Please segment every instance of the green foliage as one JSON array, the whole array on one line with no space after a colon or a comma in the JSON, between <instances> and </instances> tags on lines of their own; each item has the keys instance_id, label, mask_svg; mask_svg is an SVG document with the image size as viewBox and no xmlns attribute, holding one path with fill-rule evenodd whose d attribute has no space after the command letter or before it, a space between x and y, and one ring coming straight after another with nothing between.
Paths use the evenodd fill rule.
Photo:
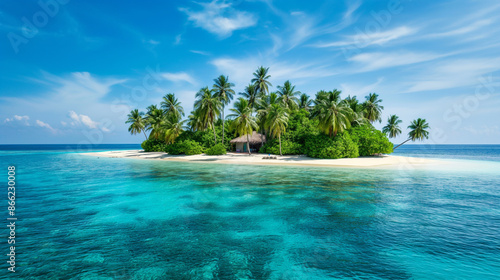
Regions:
<instances>
[{"instance_id":1,"label":"green foliage","mask_svg":"<svg viewBox=\"0 0 500 280\"><path fill-rule=\"evenodd\" d=\"M181 154L190 155L194 155L203 153L204 149L198 142L191 140L186 140L184 141L176 142L167 146L166 147L164 151L171 155L177 155Z\"/></svg>"},{"instance_id":2,"label":"green foliage","mask_svg":"<svg viewBox=\"0 0 500 280\"><path fill-rule=\"evenodd\" d=\"M347 158L354 158L359 157L359 148L357 144L353 141L351 135L350 137L349 133L345 132L340 135L336 135L338 136L334 138L334 143L336 148L341 151L342 155L342 157Z\"/></svg>"},{"instance_id":3,"label":"green foliage","mask_svg":"<svg viewBox=\"0 0 500 280\"><path fill-rule=\"evenodd\" d=\"M158 140L154 139L149 139L142 142L141 146L144 150L146 152L162 152L164 151L166 146L167 146L165 142L163 141Z\"/></svg>"},{"instance_id":4,"label":"green foliage","mask_svg":"<svg viewBox=\"0 0 500 280\"><path fill-rule=\"evenodd\" d=\"M282 140L282 154L285 155L291 155L302 154L302 145L298 143L294 142L290 140ZM273 139L269 141L258 151L261 153L279 154L279 144L278 139Z\"/></svg>"},{"instance_id":5,"label":"green foliage","mask_svg":"<svg viewBox=\"0 0 500 280\"><path fill-rule=\"evenodd\" d=\"M303 109L295 113L291 114L289 121L287 133L283 134L282 138L287 139L300 144L301 145L305 145L305 139L310 135L319 133L318 125L318 121L310 118L310 113Z\"/></svg>"},{"instance_id":6,"label":"green foliage","mask_svg":"<svg viewBox=\"0 0 500 280\"><path fill-rule=\"evenodd\" d=\"M357 144L359 148L359 152L360 156L369 156L380 153L387 154L392 153L393 149L393 144L388 140L387 136L380 131L376 129L370 124L360 126L356 127L350 129L350 133L353 141Z\"/></svg>"},{"instance_id":7,"label":"green foliage","mask_svg":"<svg viewBox=\"0 0 500 280\"><path fill-rule=\"evenodd\" d=\"M331 139L331 138L321 133L313 135L309 135L306 139L305 146L305 151L307 155L311 157L328 159L349 158L354 158L359 156L357 146L348 133L344 132L338 134L335 138Z\"/></svg>"},{"instance_id":8,"label":"green foliage","mask_svg":"<svg viewBox=\"0 0 500 280\"><path fill-rule=\"evenodd\" d=\"M228 152L226 152L226 147L222 143L216 144L218 145L213 146L206 151L206 155L224 155Z\"/></svg>"},{"instance_id":9,"label":"green foliage","mask_svg":"<svg viewBox=\"0 0 500 280\"><path fill-rule=\"evenodd\" d=\"M199 130L194 132L192 131L185 131L176 139L176 143L177 142L188 140L193 140L199 143L206 149L207 149L215 145L213 133L213 129L208 129L204 131ZM224 137L225 141L224 141L226 149L230 149L230 143L228 142L236 137L233 130L231 130L231 122L227 121L225 123L225 132ZM216 122L215 127L217 138L217 142L220 143L222 135L222 121L218 121L220 122Z\"/></svg>"}]
</instances>

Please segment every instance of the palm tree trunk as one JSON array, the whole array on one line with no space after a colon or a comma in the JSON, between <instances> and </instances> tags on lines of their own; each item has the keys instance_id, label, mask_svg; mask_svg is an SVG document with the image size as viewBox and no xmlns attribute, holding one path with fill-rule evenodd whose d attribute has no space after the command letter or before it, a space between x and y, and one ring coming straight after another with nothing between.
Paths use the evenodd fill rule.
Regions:
<instances>
[{"instance_id":1,"label":"palm tree trunk","mask_svg":"<svg viewBox=\"0 0 500 280\"><path fill-rule=\"evenodd\" d=\"M144 130L143 129L143 133L147 141L147 137Z\"/></svg>"},{"instance_id":2,"label":"palm tree trunk","mask_svg":"<svg viewBox=\"0 0 500 280\"><path fill-rule=\"evenodd\" d=\"M222 109L222 144L224 144L224 129L225 125L224 116L224 107L225 107L223 104Z\"/></svg>"},{"instance_id":3,"label":"palm tree trunk","mask_svg":"<svg viewBox=\"0 0 500 280\"><path fill-rule=\"evenodd\" d=\"M280 156L282 156L281 141L281 134L279 134L279 144Z\"/></svg>"},{"instance_id":4,"label":"palm tree trunk","mask_svg":"<svg viewBox=\"0 0 500 280\"><path fill-rule=\"evenodd\" d=\"M393 151L397 148L401 146L407 142L411 140L411 138L408 138L408 139L399 145L394 148Z\"/></svg>"},{"instance_id":5,"label":"palm tree trunk","mask_svg":"<svg viewBox=\"0 0 500 280\"><path fill-rule=\"evenodd\" d=\"M251 155L251 152L249 144L249 134L247 134L247 147L249 155Z\"/></svg>"},{"instance_id":6,"label":"palm tree trunk","mask_svg":"<svg viewBox=\"0 0 500 280\"><path fill-rule=\"evenodd\" d=\"M216 135L214 123L214 121L212 121L212 125L214 134L214 145L216 145L217 144Z\"/></svg>"}]
</instances>

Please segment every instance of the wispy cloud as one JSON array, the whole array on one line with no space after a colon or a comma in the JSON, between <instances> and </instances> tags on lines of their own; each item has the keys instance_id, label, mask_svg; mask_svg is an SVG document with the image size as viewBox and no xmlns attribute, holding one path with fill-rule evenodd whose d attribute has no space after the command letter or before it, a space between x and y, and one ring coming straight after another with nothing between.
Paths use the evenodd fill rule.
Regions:
<instances>
[{"instance_id":1,"label":"wispy cloud","mask_svg":"<svg viewBox=\"0 0 500 280\"><path fill-rule=\"evenodd\" d=\"M448 31L439 33L433 33L428 35L428 37L448 37L462 35L473 32L490 25L494 23L494 19L482 19L484 20L479 20L475 22L467 24L467 25Z\"/></svg>"},{"instance_id":2,"label":"wispy cloud","mask_svg":"<svg viewBox=\"0 0 500 280\"><path fill-rule=\"evenodd\" d=\"M341 47L366 47L372 45L382 45L400 38L411 35L417 32L418 29L406 26L401 26L390 30L370 33L365 33L359 30L355 35L351 35L347 36L345 40L335 41L330 42L326 43L318 43L310 46L318 48Z\"/></svg>"},{"instance_id":3,"label":"wispy cloud","mask_svg":"<svg viewBox=\"0 0 500 280\"><path fill-rule=\"evenodd\" d=\"M253 14L243 11L237 10L231 7L232 5L223 1L215 0L209 3L198 3L202 8L201 10L195 11L188 8L180 8L178 9L188 15L188 20L192 22L196 27L202 28L223 38L231 36L233 31L246 28L253 26L257 23L257 18Z\"/></svg>"},{"instance_id":4,"label":"wispy cloud","mask_svg":"<svg viewBox=\"0 0 500 280\"><path fill-rule=\"evenodd\" d=\"M196 85L197 84L194 78L192 77L188 74L184 72L180 72L176 73L162 73L161 76L162 77L170 81L175 82L186 82L192 85Z\"/></svg>"},{"instance_id":5,"label":"wispy cloud","mask_svg":"<svg viewBox=\"0 0 500 280\"><path fill-rule=\"evenodd\" d=\"M204 51L194 50L190 50L190 52L197 54L203 55L206 56L210 55L210 53Z\"/></svg>"},{"instance_id":6,"label":"wispy cloud","mask_svg":"<svg viewBox=\"0 0 500 280\"><path fill-rule=\"evenodd\" d=\"M378 78L377 81L371 84L365 85L356 84L342 83L340 87L343 93L343 97L346 97L347 95L356 96L359 98L361 98L369 93L373 92L377 92L379 88L379 86L384 80L384 78Z\"/></svg>"},{"instance_id":7,"label":"wispy cloud","mask_svg":"<svg viewBox=\"0 0 500 280\"><path fill-rule=\"evenodd\" d=\"M319 78L331 76L338 74L336 70L332 69L331 65L317 62L315 63L310 62L306 63L290 63L279 61L267 61L266 67L269 67L273 82L274 83L281 83L289 79L296 83ZM252 78L252 73L261 65L262 59L255 57L248 57L239 59L233 58L219 58L211 61L210 63L216 67L219 72L224 73L228 73L230 80L235 83L242 89ZM272 84L275 86L278 84Z\"/></svg>"},{"instance_id":8,"label":"wispy cloud","mask_svg":"<svg viewBox=\"0 0 500 280\"><path fill-rule=\"evenodd\" d=\"M26 115L22 116L18 115L15 115L11 118L6 118L4 121L4 123L16 121L18 121L22 123L27 126L29 126L29 122L28 122L30 118Z\"/></svg>"},{"instance_id":9,"label":"wispy cloud","mask_svg":"<svg viewBox=\"0 0 500 280\"><path fill-rule=\"evenodd\" d=\"M149 40L146 41L146 42L151 45L159 45L160 43L161 42L151 39Z\"/></svg>"},{"instance_id":10,"label":"wispy cloud","mask_svg":"<svg viewBox=\"0 0 500 280\"><path fill-rule=\"evenodd\" d=\"M363 72L372 71L385 68L407 65L428 61L444 56L430 53L415 53L411 52L389 53L382 53L378 52L376 53L363 53L352 57L347 60L350 61L355 62L359 65L355 72Z\"/></svg>"},{"instance_id":11,"label":"wispy cloud","mask_svg":"<svg viewBox=\"0 0 500 280\"><path fill-rule=\"evenodd\" d=\"M325 19L321 12L310 14L303 11L295 11L290 13L286 13L278 9L269 1L265 1L269 7L285 24L286 28L281 32L275 32L270 34L273 45L272 51L275 53L282 48L289 51L309 41L314 38L337 32L351 25L356 20L354 16L355 11L360 7L361 3L360 1L350 2L348 4L342 18L338 21L334 21L333 24L330 19L325 23Z\"/></svg>"},{"instance_id":12,"label":"wispy cloud","mask_svg":"<svg viewBox=\"0 0 500 280\"><path fill-rule=\"evenodd\" d=\"M179 45L181 42L182 38L182 34L178 34L175 38L174 45Z\"/></svg>"},{"instance_id":13,"label":"wispy cloud","mask_svg":"<svg viewBox=\"0 0 500 280\"><path fill-rule=\"evenodd\" d=\"M111 78L101 79L94 76L88 72L74 72L67 76L58 76L42 71L43 79L31 79L31 80L41 84L51 86L53 94L58 94L59 98L63 98L69 100L76 100L79 98L97 100L109 93L112 86L126 82L126 79L117 79Z\"/></svg>"},{"instance_id":14,"label":"wispy cloud","mask_svg":"<svg viewBox=\"0 0 500 280\"><path fill-rule=\"evenodd\" d=\"M39 120L36 120L36 124L37 126L49 129L52 133L56 133L58 131L56 130L49 125L49 124Z\"/></svg>"},{"instance_id":15,"label":"wispy cloud","mask_svg":"<svg viewBox=\"0 0 500 280\"><path fill-rule=\"evenodd\" d=\"M410 86L404 92L415 92L437 90L447 89L480 84L479 78L482 76L492 72L500 70L500 59L496 58L497 59L452 59L454 60L441 61L432 66L428 66L423 69L421 73L414 76L407 82Z\"/></svg>"}]
</instances>

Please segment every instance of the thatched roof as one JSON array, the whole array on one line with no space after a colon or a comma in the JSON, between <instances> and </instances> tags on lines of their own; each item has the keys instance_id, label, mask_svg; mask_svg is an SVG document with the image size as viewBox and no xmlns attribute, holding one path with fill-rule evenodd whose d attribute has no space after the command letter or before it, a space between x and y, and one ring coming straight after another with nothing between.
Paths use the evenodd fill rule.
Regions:
<instances>
[{"instance_id":1,"label":"thatched roof","mask_svg":"<svg viewBox=\"0 0 500 280\"><path fill-rule=\"evenodd\" d=\"M250 137L249 138L249 142L252 143L257 143L266 142L266 138L265 135L263 135L254 131ZM247 135L245 134L230 141L230 143L247 143Z\"/></svg>"}]
</instances>

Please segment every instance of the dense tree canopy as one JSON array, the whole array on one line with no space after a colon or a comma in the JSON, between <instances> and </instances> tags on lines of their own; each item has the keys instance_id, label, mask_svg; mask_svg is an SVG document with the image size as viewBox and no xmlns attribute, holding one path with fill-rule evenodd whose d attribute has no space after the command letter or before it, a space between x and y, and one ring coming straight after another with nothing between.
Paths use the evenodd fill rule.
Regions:
<instances>
[{"instance_id":1,"label":"dense tree canopy","mask_svg":"<svg viewBox=\"0 0 500 280\"><path fill-rule=\"evenodd\" d=\"M232 113L225 118L224 107L230 104L234 96L234 84L230 83L228 76L221 75L215 79L212 88L204 87L197 92L193 110L185 120L184 108L172 92L164 95L159 108L156 104L148 107L145 114L137 109L131 111L126 122L129 126L129 133L134 134L143 133L147 139L142 145L145 151L164 151L174 154L194 154L204 152L211 155L223 154L232 147L228 140L241 135L251 135L255 131L265 134L267 141L262 145L260 152L278 154L305 154L312 157L325 158L334 158L366 156L392 152L394 146L387 137L393 138L402 133L400 125L402 122L397 115L390 115L382 133L370 124L381 120L383 110L382 101L377 93L369 93L361 103L356 96L349 95L343 99L341 91L334 89L329 91L323 90L318 91L312 100L307 94L300 92L292 82L288 80L282 85L277 86L275 92L270 92L271 83L269 69L261 66L253 74L253 78L229 110ZM429 126L425 119L418 118L409 125L408 141L424 140L429 137Z\"/></svg>"}]
</instances>

